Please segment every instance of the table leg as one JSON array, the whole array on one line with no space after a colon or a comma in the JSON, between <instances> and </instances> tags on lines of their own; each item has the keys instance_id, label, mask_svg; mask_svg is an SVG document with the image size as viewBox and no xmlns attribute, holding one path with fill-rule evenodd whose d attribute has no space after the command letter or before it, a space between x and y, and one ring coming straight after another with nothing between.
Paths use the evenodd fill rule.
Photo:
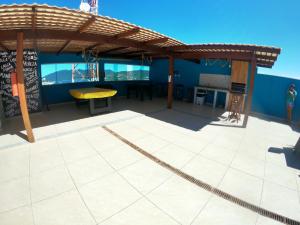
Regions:
<instances>
[{"instance_id":1,"label":"table leg","mask_svg":"<svg viewBox=\"0 0 300 225\"><path fill-rule=\"evenodd\" d=\"M111 97L110 97L106 99L107 111L111 111L111 107L112 109L111 104L112 106L111 101Z\"/></svg>"},{"instance_id":2,"label":"table leg","mask_svg":"<svg viewBox=\"0 0 300 225\"><path fill-rule=\"evenodd\" d=\"M91 115L95 114L95 103L94 99L90 99L89 102L89 110Z\"/></svg>"},{"instance_id":3,"label":"table leg","mask_svg":"<svg viewBox=\"0 0 300 225\"><path fill-rule=\"evenodd\" d=\"M106 106L104 107L100 107L96 108L95 101L95 99L90 99L89 102L90 114L93 115L105 112L111 111L112 107L111 101L111 97L109 97L105 99L106 103Z\"/></svg>"},{"instance_id":4,"label":"table leg","mask_svg":"<svg viewBox=\"0 0 300 225\"><path fill-rule=\"evenodd\" d=\"M225 105L225 111L228 111L228 105L229 97L229 93L226 92Z\"/></svg>"},{"instance_id":5,"label":"table leg","mask_svg":"<svg viewBox=\"0 0 300 225\"><path fill-rule=\"evenodd\" d=\"M213 104L213 108L216 108L217 98L217 91L214 91L214 97Z\"/></svg>"}]
</instances>

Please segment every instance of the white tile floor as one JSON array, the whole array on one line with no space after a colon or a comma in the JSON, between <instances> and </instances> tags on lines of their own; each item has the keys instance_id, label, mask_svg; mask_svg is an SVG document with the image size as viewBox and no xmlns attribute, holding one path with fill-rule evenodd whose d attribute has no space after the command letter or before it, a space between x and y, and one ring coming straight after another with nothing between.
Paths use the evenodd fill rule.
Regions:
<instances>
[{"instance_id":1,"label":"white tile floor","mask_svg":"<svg viewBox=\"0 0 300 225\"><path fill-rule=\"evenodd\" d=\"M175 102L174 110L165 110L165 100L157 100L141 102L130 100L119 100L114 102L114 113L88 117L86 108L77 109L70 105L54 106L51 111L32 116L37 143L29 144L15 131L22 131L19 119L7 121L4 132L0 133L0 225L77 225L103 224L107 225L150 224L231 224L242 224L257 225L278 223L218 197L181 178L143 156L104 130L103 124L150 153L200 180L251 203L300 221L300 157L288 150L299 139L299 134L288 126L271 120L250 117L247 129L231 127L228 121L222 121L222 111L212 110L208 107L200 107L185 103Z\"/></svg>"}]
</instances>

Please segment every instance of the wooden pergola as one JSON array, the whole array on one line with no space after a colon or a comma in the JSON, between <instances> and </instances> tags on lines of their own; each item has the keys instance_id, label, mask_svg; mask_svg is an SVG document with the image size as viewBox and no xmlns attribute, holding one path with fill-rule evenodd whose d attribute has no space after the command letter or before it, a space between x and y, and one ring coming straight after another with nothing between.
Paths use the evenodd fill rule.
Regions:
<instances>
[{"instance_id":1,"label":"wooden pergola","mask_svg":"<svg viewBox=\"0 0 300 225\"><path fill-rule=\"evenodd\" d=\"M169 58L168 98L167 107L172 109L173 93L174 63L174 59L183 59L197 62L201 59L223 59L231 61L236 60L245 61L251 63L250 83L244 122L247 123L248 118L251 108L252 96L254 85L254 79L257 66L271 68L274 64L281 50L279 48L263 46L231 44L211 44L189 45L151 30L147 29L119 20L103 16L97 16L79 11L45 5L39 5L35 4L31 5L0 5L0 50L4 51L17 50L17 71L20 105L23 119L29 141L34 143L34 136L32 130L27 107L24 84L23 63L23 49L34 49L40 52L50 52L60 54L64 52L79 53L91 51L98 56L116 58L133 59L145 57L160 58Z\"/></svg>"}]
</instances>

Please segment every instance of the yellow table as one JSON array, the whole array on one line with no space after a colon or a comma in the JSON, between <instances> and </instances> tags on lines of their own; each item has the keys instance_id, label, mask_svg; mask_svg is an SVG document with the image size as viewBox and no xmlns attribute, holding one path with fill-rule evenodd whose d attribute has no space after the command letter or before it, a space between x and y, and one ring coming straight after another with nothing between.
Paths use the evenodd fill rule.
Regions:
<instances>
[{"instance_id":1,"label":"yellow table","mask_svg":"<svg viewBox=\"0 0 300 225\"><path fill-rule=\"evenodd\" d=\"M79 89L73 89L69 90L69 92L77 101L80 100L89 100L90 110L91 115L101 113L107 111L111 111L111 97L113 97L117 92L116 90L100 88L81 88ZM96 108L95 105L95 99L105 99L106 101L106 106L104 107Z\"/></svg>"}]
</instances>

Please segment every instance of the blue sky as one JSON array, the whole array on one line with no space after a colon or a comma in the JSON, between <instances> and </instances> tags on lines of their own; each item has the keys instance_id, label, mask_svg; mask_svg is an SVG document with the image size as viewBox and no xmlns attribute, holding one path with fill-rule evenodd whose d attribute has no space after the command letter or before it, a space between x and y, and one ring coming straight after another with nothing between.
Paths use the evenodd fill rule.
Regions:
<instances>
[{"instance_id":1,"label":"blue sky","mask_svg":"<svg viewBox=\"0 0 300 225\"><path fill-rule=\"evenodd\" d=\"M300 0L253 0L249 1L235 0L216 0L212 1L204 0L153 0L149 1L139 0L99 0L99 13L152 29L159 32L180 40L188 44L207 43L235 43L252 44L274 46L283 48L278 60L272 69L260 69L259 72L263 73L300 78L300 23ZM17 0L0 0L0 3L31 3L35 2L72 8L79 8L80 0Z\"/></svg>"}]
</instances>

